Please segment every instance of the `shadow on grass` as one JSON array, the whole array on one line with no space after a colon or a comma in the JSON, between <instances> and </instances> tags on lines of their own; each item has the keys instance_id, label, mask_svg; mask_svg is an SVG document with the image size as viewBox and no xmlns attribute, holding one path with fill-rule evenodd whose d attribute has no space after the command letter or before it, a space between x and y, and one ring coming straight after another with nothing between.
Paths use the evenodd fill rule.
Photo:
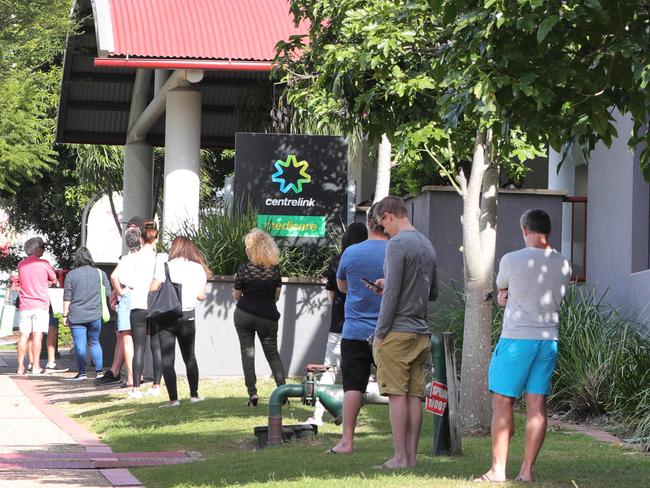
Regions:
<instances>
[{"instance_id":1,"label":"shadow on grass","mask_svg":"<svg viewBox=\"0 0 650 488\"><path fill-rule=\"evenodd\" d=\"M258 486L271 482L281 485L326 487L373 486L455 487L472 486L470 479L483 473L490 464L490 438L470 438L464 440L463 458L432 457L432 416L425 414L419 449L418 467L412 470L392 472L374 471L371 466L382 463L393 454L387 406L367 406L362 410L361 423L355 437L355 455L338 457L324 452L340 439L341 427L326 423L313 441L286 444L256 452L253 427L267 424L267 400L274 386L269 380L260 381L261 404L256 408L246 408L246 397L240 394L242 382L238 380L214 382L201 380L200 389L207 399L197 404L188 403L186 383L180 381L181 408L157 409L166 398L129 402L114 395L125 390L107 389L99 390L88 385L72 389L58 380L39 384L39 390L57 401L66 402L70 413L102 436L103 440L117 451L193 450L202 453L203 461L192 464L135 469L134 474L148 487L217 487L237 485ZM603 488L643 485L650 475L649 458L595 442L582 436L557 432L550 432L538 463L538 477L543 481L535 486L570 487L574 479L579 487ZM510 458L509 475L515 477L523 454L523 420L517 417L517 434L513 439ZM285 425L299 423L311 414L313 408L302 405L296 398L283 412ZM513 483L505 486L521 486Z\"/></svg>"}]
</instances>

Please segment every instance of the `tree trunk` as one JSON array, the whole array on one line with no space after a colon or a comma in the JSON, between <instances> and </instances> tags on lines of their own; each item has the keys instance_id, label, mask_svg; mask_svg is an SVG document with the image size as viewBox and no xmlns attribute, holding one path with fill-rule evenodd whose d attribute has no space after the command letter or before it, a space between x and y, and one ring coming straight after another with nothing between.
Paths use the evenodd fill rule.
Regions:
<instances>
[{"instance_id":1,"label":"tree trunk","mask_svg":"<svg viewBox=\"0 0 650 488\"><path fill-rule=\"evenodd\" d=\"M491 335L494 257L495 252L498 173L496 167L491 165L490 149L492 144L492 131L477 132L470 179L463 187L463 239L465 294L465 310L461 376L461 420L465 434L485 434L489 432L491 412L487 384L487 375L491 352Z\"/></svg>"},{"instance_id":2,"label":"tree trunk","mask_svg":"<svg viewBox=\"0 0 650 488\"><path fill-rule=\"evenodd\" d=\"M378 150L377 178L374 198L374 202L377 202L389 195L390 189L391 156L391 144L386 134L383 134Z\"/></svg>"}]
</instances>

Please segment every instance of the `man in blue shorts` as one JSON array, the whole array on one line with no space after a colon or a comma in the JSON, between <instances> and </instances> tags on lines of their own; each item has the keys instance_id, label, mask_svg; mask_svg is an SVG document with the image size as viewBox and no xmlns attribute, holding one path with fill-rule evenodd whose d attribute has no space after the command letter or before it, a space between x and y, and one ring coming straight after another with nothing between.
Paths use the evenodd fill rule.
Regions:
<instances>
[{"instance_id":1,"label":"man in blue shorts","mask_svg":"<svg viewBox=\"0 0 650 488\"><path fill-rule=\"evenodd\" d=\"M519 219L526 247L520 250L506 254L501 260L496 283L499 290L498 304L505 307L502 333L491 360L489 371L489 388L493 395L493 411L491 428L492 444L492 467L474 482L502 482L506 480L506 465L510 438L514 432L513 407L515 400L524 393L527 407L527 414L524 459L516 480L525 482L534 481L533 467L544 440L547 422L545 400L550 391L552 375L556 365L558 348L559 308L571 279L571 267L568 260L550 247L548 240L551 230L551 223L548 214L540 209L528 209Z\"/></svg>"},{"instance_id":2,"label":"man in blue shorts","mask_svg":"<svg viewBox=\"0 0 650 488\"><path fill-rule=\"evenodd\" d=\"M341 441L327 452L331 454L351 454L353 450L353 441L357 418L363 402L363 396L367 388L373 360L372 350L369 340L374 335L381 304L381 297L365 286L364 279L374 282L384 276L383 268L388 236L384 233L384 229L378 224L371 209L368 215L368 240L349 246L342 254L337 274L337 285L340 291L347 294L344 309L344 320L341 345L341 365L344 395L343 408L343 433Z\"/></svg>"}]
</instances>

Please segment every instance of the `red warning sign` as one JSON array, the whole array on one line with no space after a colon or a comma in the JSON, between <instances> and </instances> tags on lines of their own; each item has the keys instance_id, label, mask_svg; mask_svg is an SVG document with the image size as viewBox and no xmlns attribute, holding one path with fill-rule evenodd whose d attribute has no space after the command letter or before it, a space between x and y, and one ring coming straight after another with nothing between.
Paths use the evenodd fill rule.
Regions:
<instances>
[{"instance_id":1,"label":"red warning sign","mask_svg":"<svg viewBox=\"0 0 650 488\"><path fill-rule=\"evenodd\" d=\"M445 384L432 380L430 397L429 395L426 399L425 410L439 416L443 416L448 402L448 391Z\"/></svg>"}]
</instances>

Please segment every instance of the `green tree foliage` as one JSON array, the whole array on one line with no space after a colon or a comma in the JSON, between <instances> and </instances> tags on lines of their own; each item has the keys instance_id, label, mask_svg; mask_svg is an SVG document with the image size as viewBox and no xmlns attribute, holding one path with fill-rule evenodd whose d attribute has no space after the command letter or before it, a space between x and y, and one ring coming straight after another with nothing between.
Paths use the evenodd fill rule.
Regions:
<instances>
[{"instance_id":1,"label":"green tree foliage","mask_svg":"<svg viewBox=\"0 0 650 488\"><path fill-rule=\"evenodd\" d=\"M122 228L113 197L113 191L121 191L124 162L124 150L122 146L99 145L71 145L76 154L76 168L75 173L81 186L80 191L86 195L105 194L108 198L111 210L117 229L121 233Z\"/></svg>"},{"instance_id":2,"label":"green tree foliage","mask_svg":"<svg viewBox=\"0 0 650 488\"><path fill-rule=\"evenodd\" d=\"M31 232L46 239L49 251L56 257L58 266L63 268L71 266L72 256L79 243L80 225L83 208L88 201L88 195L82 191L75 173L75 155L62 150L57 155L58 164L55 171L48 171L35 182L23 182L16 193L0 192L0 205L8 215L11 228L19 233ZM15 255L5 256L4 262L11 263ZM7 269L11 265L4 266L0 259L0 269Z\"/></svg>"},{"instance_id":3,"label":"green tree foliage","mask_svg":"<svg viewBox=\"0 0 650 488\"><path fill-rule=\"evenodd\" d=\"M470 430L485 430L489 412L484 375L489 360L491 312L495 245L498 171L505 171L515 178L525 173L527 160L543 154L547 143L559 151L565 144L579 144L587 154L600 140L608 146L616 135L613 110L632 115L635 133L622 135L635 147L650 136L644 128L650 114L648 83L650 76L650 8L646 0L567 0L563 1L519 0L291 0L291 8L297 18L310 21L309 36L295 38L278 46L278 61L284 69L290 102L325 119L340 119L346 124L360 124L372 141L387 132L398 152L397 160L419 169L435 166L438 175L447 178L463 198L463 245L466 302L464 352L472 361L463 361L463 391L460 405ZM646 179L650 176L650 150L647 144L639 154ZM461 170L471 160L471 173Z\"/></svg>"},{"instance_id":4,"label":"green tree foliage","mask_svg":"<svg viewBox=\"0 0 650 488\"><path fill-rule=\"evenodd\" d=\"M586 1L500 0L462 1L453 0L429 2L439 19L440 32L433 62L441 91L437 101L445 127L456 127L460 120L475 120L494 129L496 143L513 140L510 154L520 159L527 156L523 139L534 145L548 143L559 152L565 143L578 143L587 155L600 140L609 146L617 134L612 114L614 109L633 116L635 134L621 134L633 147L643 140L648 142L650 134L643 129L649 116L650 44L650 5L644 0L590 0ZM640 154L646 179L650 176L650 153L647 146ZM509 140L503 135L512 135L513 128L519 132Z\"/></svg>"},{"instance_id":5,"label":"green tree foliage","mask_svg":"<svg viewBox=\"0 0 650 488\"><path fill-rule=\"evenodd\" d=\"M69 27L68 15L71 2L67 0L0 0L0 7L0 111L0 190L13 191L18 183L24 180L33 181L56 162L56 152L51 148L54 140L56 106L58 102L61 72L61 57L63 52L65 37Z\"/></svg>"}]
</instances>

